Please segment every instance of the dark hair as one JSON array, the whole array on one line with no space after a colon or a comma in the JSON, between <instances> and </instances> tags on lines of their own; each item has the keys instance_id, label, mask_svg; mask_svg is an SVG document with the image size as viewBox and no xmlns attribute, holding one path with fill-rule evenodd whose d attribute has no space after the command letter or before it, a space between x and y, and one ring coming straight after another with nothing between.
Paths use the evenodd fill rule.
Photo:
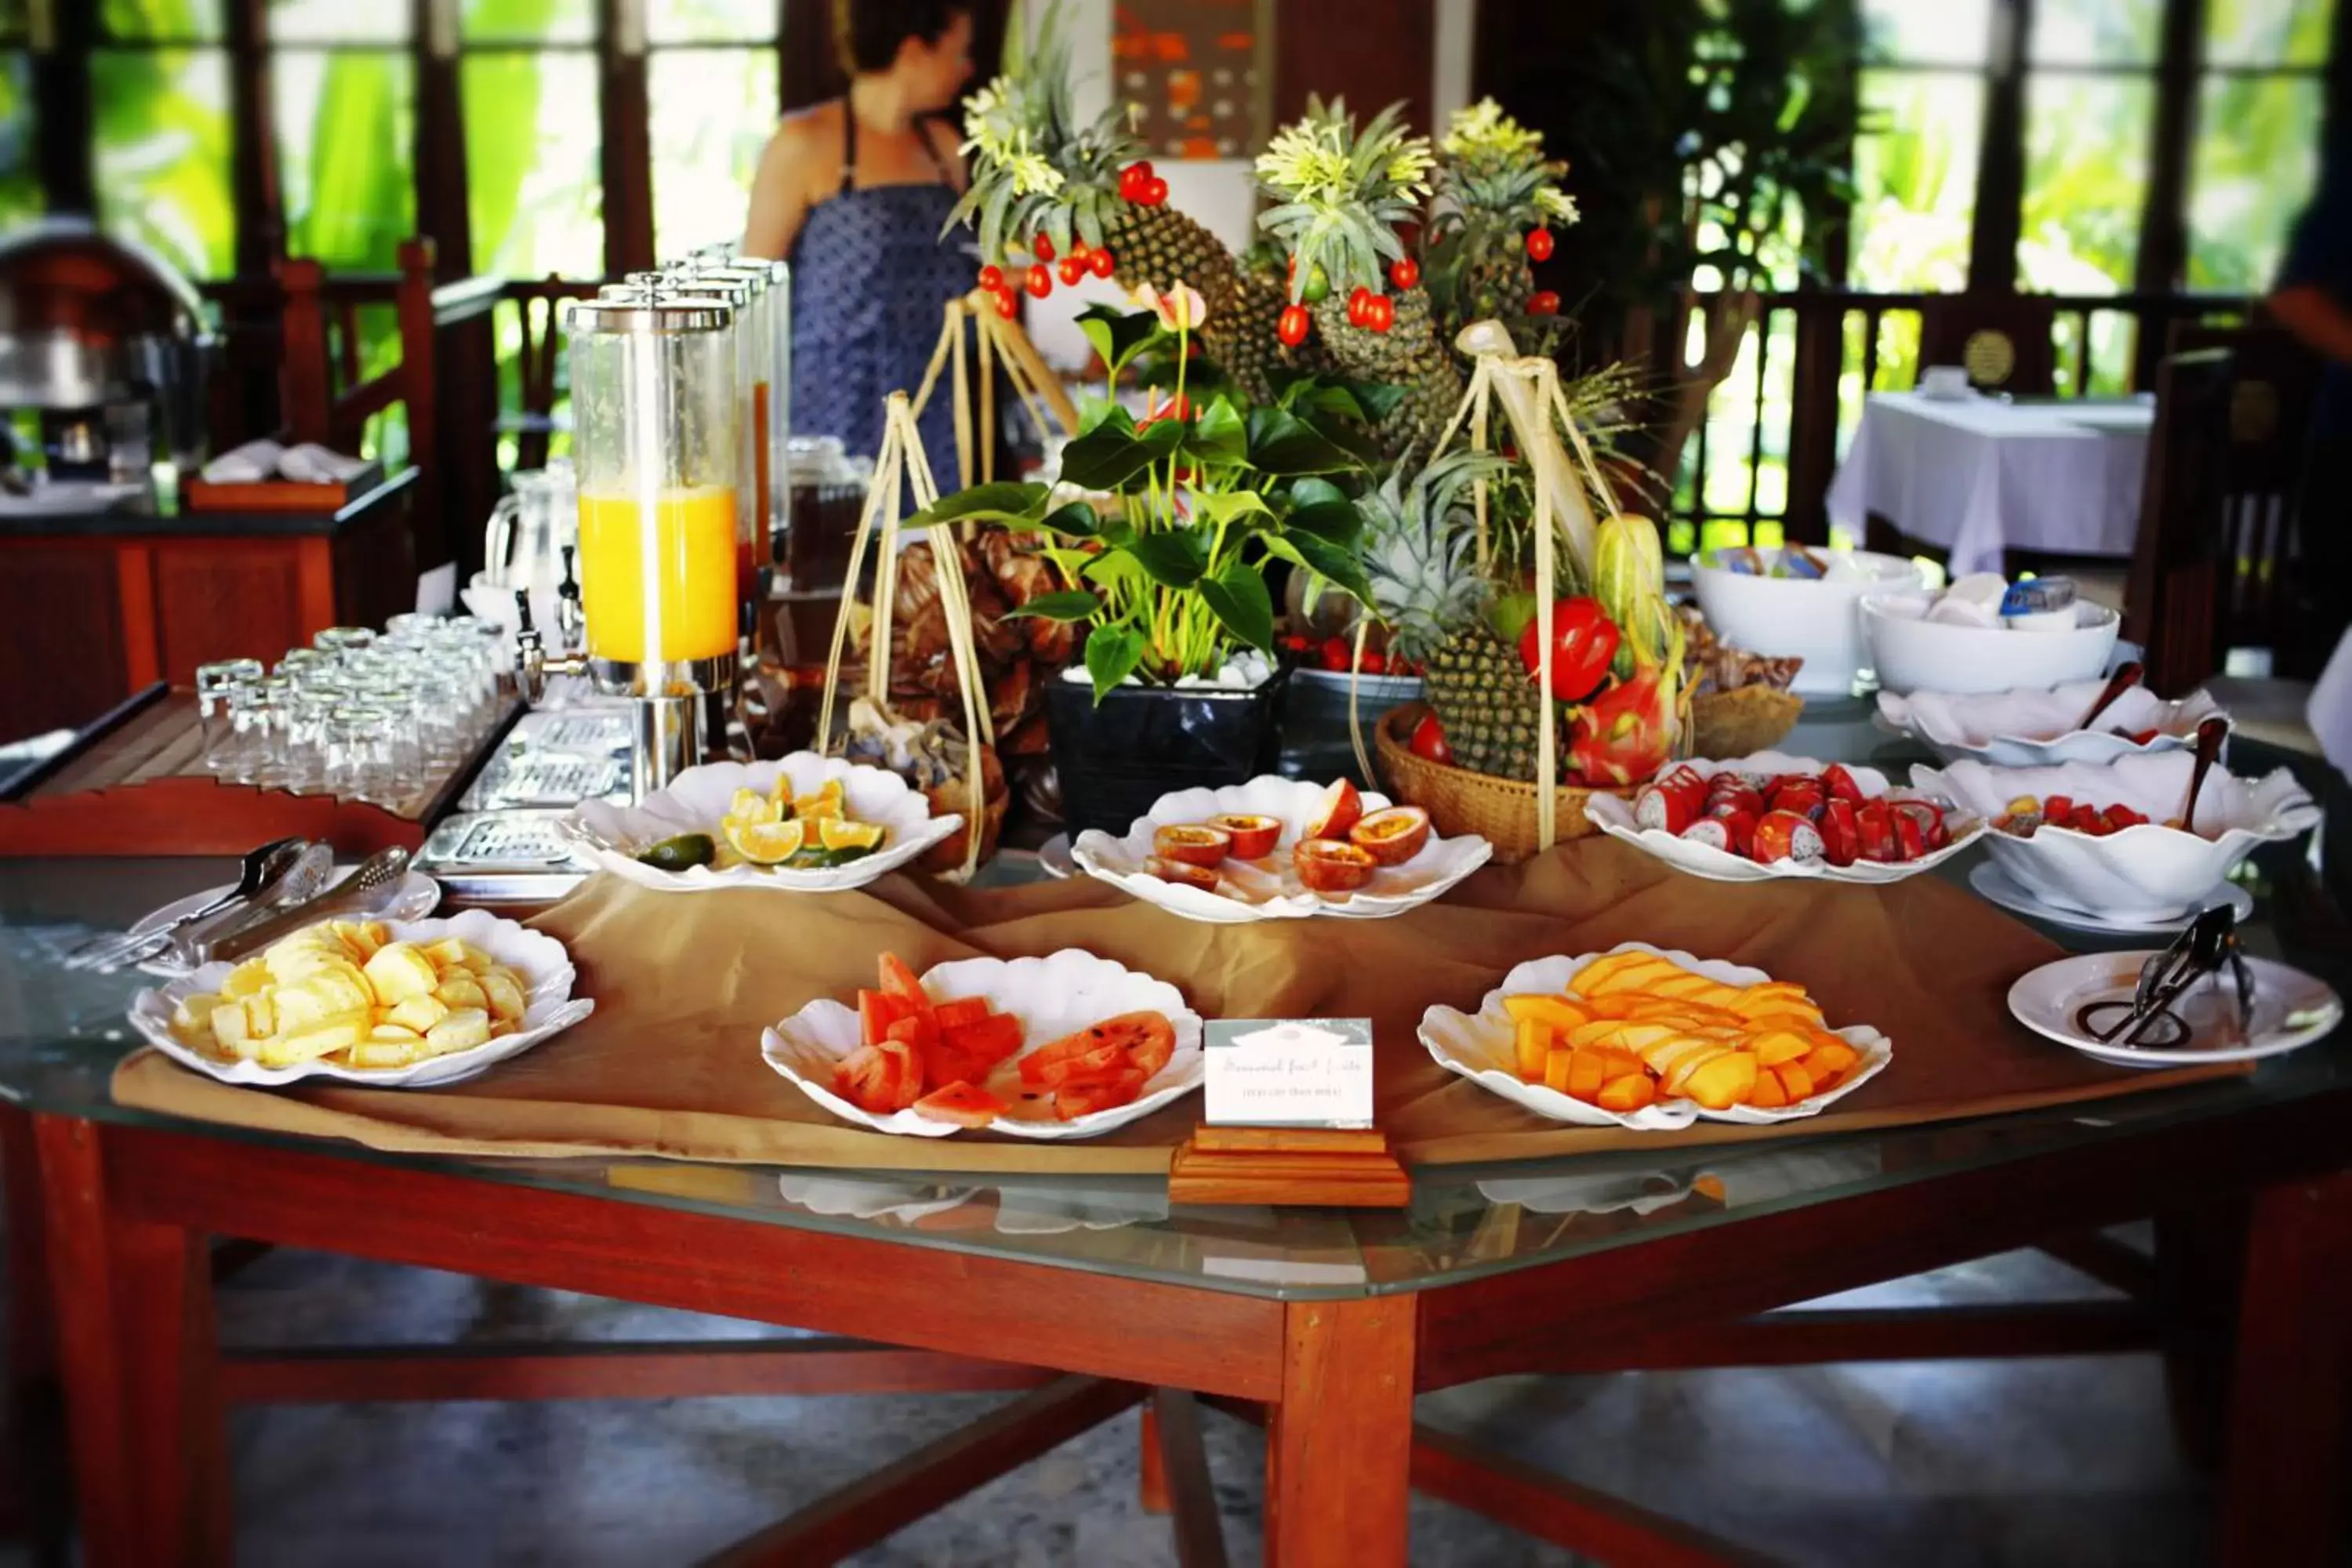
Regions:
<instances>
[{"instance_id":1,"label":"dark hair","mask_svg":"<svg viewBox=\"0 0 2352 1568\"><path fill-rule=\"evenodd\" d=\"M915 37L927 45L936 44L957 16L970 13L972 0L835 0L836 43L845 70L851 74L885 71L892 66L905 39Z\"/></svg>"}]
</instances>

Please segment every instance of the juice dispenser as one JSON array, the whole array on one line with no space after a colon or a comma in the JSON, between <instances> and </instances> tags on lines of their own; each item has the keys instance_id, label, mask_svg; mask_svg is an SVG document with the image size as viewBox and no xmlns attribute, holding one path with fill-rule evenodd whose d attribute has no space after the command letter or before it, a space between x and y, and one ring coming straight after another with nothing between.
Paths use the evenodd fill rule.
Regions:
<instances>
[{"instance_id":1,"label":"juice dispenser","mask_svg":"<svg viewBox=\"0 0 2352 1568\"><path fill-rule=\"evenodd\" d=\"M731 689L737 680L740 416L734 310L709 297L640 294L574 303L568 312L586 670L601 692L633 699L637 731L635 791L641 799L724 742L706 728L705 698ZM529 635L522 639L526 692L536 700L541 676L553 666Z\"/></svg>"},{"instance_id":2,"label":"juice dispenser","mask_svg":"<svg viewBox=\"0 0 2352 1568\"><path fill-rule=\"evenodd\" d=\"M753 426L761 434L756 451L755 479L759 506L756 563L763 565L780 563L790 521L790 489L785 448L790 436L790 268L786 263L749 258L721 260L698 258L682 268L698 293L714 279L743 284L751 289L751 304L741 324L743 357L738 362L744 384L751 389Z\"/></svg>"}]
</instances>

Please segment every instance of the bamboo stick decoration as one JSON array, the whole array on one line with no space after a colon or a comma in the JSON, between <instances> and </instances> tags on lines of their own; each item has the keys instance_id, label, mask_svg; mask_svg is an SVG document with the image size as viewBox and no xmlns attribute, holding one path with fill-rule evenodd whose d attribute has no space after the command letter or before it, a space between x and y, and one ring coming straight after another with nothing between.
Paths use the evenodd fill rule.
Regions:
<instances>
[{"instance_id":1,"label":"bamboo stick decoration","mask_svg":"<svg viewBox=\"0 0 2352 1568\"><path fill-rule=\"evenodd\" d=\"M899 391L887 399L884 438L874 479L851 550L848 572L833 636L820 710L816 745L821 753L833 751L833 719L859 582L870 542L876 549L876 580L866 692L877 709L887 714L901 500L910 489L919 510L937 505L939 494L908 398ZM995 739L982 689L970 599L962 574L961 546L946 524L927 527L947 625L950 649L962 699L967 748L967 799L965 858L961 875L967 879L976 868L984 831L986 803L982 750Z\"/></svg>"},{"instance_id":2,"label":"bamboo stick decoration","mask_svg":"<svg viewBox=\"0 0 2352 1568\"><path fill-rule=\"evenodd\" d=\"M995 367L1000 365L1042 440L1051 440L1056 424L1064 435L1075 437L1080 428L1076 407L1018 321L1001 316L988 294L978 291L948 301L940 334L926 374L911 401L911 413L919 419L943 376L953 374L959 483L964 488L994 480L994 443L982 437L995 427ZM976 429L972 418L972 382L977 379L979 415ZM971 325L977 351L967 357L965 323ZM977 378L970 373L976 360Z\"/></svg>"}]
</instances>

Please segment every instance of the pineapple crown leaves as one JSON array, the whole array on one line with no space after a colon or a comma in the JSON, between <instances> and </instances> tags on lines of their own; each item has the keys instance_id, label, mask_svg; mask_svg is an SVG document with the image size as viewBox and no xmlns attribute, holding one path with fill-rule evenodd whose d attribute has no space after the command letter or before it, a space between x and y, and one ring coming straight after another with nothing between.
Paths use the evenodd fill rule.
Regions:
<instances>
[{"instance_id":1,"label":"pineapple crown leaves","mask_svg":"<svg viewBox=\"0 0 2352 1568\"><path fill-rule=\"evenodd\" d=\"M1470 559L1475 541L1475 519L1469 498L1475 483L1498 481L1511 470L1508 461L1493 455L1464 449L1414 470L1409 452L1381 487L1359 503L1366 525L1361 547L1373 594L1372 609L1390 630L1393 647L1413 662L1425 662L1436 647L1482 614L1494 588Z\"/></svg>"},{"instance_id":2,"label":"pineapple crown leaves","mask_svg":"<svg viewBox=\"0 0 2352 1568\"><path fill-rule=\"evenodd\" d=\"M1557 183L1567 174L1567 163L1544 158L1542 134L1521 125L1490 98L1455 113L1440 148L1444 155L1437 171L1438 193L1464 213L1488 216L1500 222L1519 226L1546 223L1573 224L1580 216L1573 200Z\"/></svg>"},{"instance_id":3,"label":"pineapple crown leaves","mask_svg":"<svg viewBox=\"0 0 2352 1568\"><path fill-rule=\"evenodd\" d=\"M1106 226L1117 211L1118 171L1142 154L1132 131L1132 110L1114 105L1089 124L1079 124L1073 103L1071 45L1066 7L1057 0L1046 8L1033 44L1023 45L1018 19L1008 28L1006 69L964 101L964 153L973 161L971 184L948 220L948 230L970 222L978 228L982 257L994 261L1044 231L1066 252L1076 237L1099 247Z\"/></svg>"},{"instance_id":4,"label":"pineapple crown leaves","mask_svg":"<svg viewBox=\"0 0 2352 1568\"><path fill-rule=\"evenodd\" d=\"M1392 104L1360 129L1341 99L1326 103L1311 98L1306 116L1279 132L1255 163L1260 183L1278 202L1259 218L1259 226L1283 243L1297 264L1290 287L1293 301L1302 299L1308 279L1318 266L1335 289L1381 288L1383 262L1403 258L1406 252L1395 228L1418 218L1435 162L1429 139L1412 134L1402 122L1403 104Z\"/></svg>"}]
</instances>

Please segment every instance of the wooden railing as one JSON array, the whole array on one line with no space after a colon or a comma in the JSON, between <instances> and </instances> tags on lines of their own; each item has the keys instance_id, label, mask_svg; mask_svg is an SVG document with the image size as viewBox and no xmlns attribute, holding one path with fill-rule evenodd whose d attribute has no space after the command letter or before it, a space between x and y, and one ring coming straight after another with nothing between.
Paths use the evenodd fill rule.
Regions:
<instances>
[{"instance_id":1,"label":"wooden railing","mask_svg":"<svg viewBox=\"0 0 2352 1568\"><path fill-rule=\"evenodd\" d=\"M1793 541L1821 542L1829 537L1823 498L1868 392L1909 388L1919 371L1917 345L1946 337L1991 303L1972 296L1818 290L1760 295L1727 374L1706 396L1706 412L1682 451L1669 514L1677 532L1719 539L1776 526ZM2154 387L2154 368L2176 323L2242 321L2253 302L2240 297L2118 295L2003 297L1997 307L2011 313L2021 302L2047 316L2053 384L2026 393L2064 397L2120 395ZM1685 376L1680 348L1695 318L1705 321L1714 297L1697 296L1669 318L1648 352L1660 408L1669 408Z\"/></svg>"}]
</instances>

